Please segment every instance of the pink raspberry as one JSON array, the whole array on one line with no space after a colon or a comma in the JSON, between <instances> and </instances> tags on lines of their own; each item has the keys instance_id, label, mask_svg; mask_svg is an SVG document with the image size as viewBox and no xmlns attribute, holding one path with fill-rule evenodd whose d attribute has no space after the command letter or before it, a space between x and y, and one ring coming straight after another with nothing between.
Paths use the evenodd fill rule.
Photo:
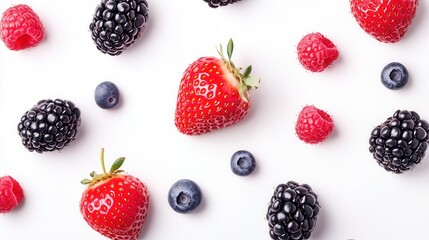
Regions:
<instances>
[{"instance_id":1,"label":"pink raspberry","mask_svg":"<svg viewBox=\"0 0 429 240\"><path fill-rule=\"evenodd\" d=\"M298 54L298 59L305 69L314 72L320 72L330 65L339 57L339 53L336 47L330 40L325 37L320 33L316 32L317 33L311 33L303 37L298 44L297 48Z\"/></svg>"},{"instance_id":2,"label":"pink raspberry","mask_svg":"<svg viewBox=\"0 0 429 240\"><path fill-rule=\"evenodd\" d=\"M307 143L314 144L320 143L324 140L330 135L334 128L334 124L330 115L323 111L313 106L305 106L301 111L298 117L295 128L297 134L299 139Z\"/></svg>"},{"instance_id":3,"label":"pink raspberry","mask_svg":"<svg viewBox=\"0 0 429 240\"><path fill-rule=\"evenodd\" d=\"M3 176L5 177L0 177L0 213L6 213L10 211L14 208L22 201L24 197L23 190L18 182L13 178L9 176Z\"/></svg>"},{"instance_id":4,"label":"pink raspberry","mask_svg":"<svg viewBox=\"0 0 429 240\"><path fill-rule=\"evenodd\" d=\"M4 12L0 21L0 37L5 44L8 49L15 50L21 50L27 48L36 46L44 37L44 28L38 16L29 6L20 4L22 5L16 5L8 9Z\"/></svg>"}]
</instances>

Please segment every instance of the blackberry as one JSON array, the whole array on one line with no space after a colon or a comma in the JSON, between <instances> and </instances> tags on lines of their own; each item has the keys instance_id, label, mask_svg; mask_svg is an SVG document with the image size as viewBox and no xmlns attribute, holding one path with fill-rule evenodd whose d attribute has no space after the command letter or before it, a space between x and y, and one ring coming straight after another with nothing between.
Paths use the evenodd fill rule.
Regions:
<instances>
[{"instance_id":1,"label":"blackberry","mask_svg":"<svg viewBox=\"0 0 429 240\"><path fill-rule=\"evenodd\" d=\"M213 8L216 8L220 6L225 6L242 0L202 0L207 3L208 3L209 6Z\"/></svg>"},{"instance_id":2,"label":"blackberry","mask_svg":"<svg viewBox=\"0 0 429 240\"><path fill-rule=\"evenodd\" d=\"M320 208L317 195L312 190L310 186L306 184L301 185L292 181L290 181L285 184L279 184L276 188L270 202L266 216L268 221L270 238L276 240L300 240L309 238L316 225L317 218Z\"/></svg>"},{"instance_id":3,"label":"blackberry","mask_svg":"<svg viewBox=\"0 0 429 240\"><path fill-rule=\"evenodd\" d=\"M80 123L80 111L71 101L57 99L53 100L49 99L39 101L34 107L29 110L22 116L17 128L23 144L29 151L35 151L39 153L56 150L60 150L74 140Z\"/></svg>"},{"instance_id":4,"label":"blackberry","mask_svg":"<svg viewBox=\"0 0 429 240\"><path fill-rule=\"evenodd\" d=\"M418 164L419 164L425 155L425 152L428 146L428 141L429 125L427 121L420 119L420 117L415 111L398 110L383 123L373 129L369 141L370 145L369 150L377 161L379 165L389 172L400 173L413 169Z\"/></svg>"},{"instance_id":5,"label":"blackberry","mask_svg":"<svg viewBox=\"0 0 429 240\"><path fill-rule=\"evenodd\" d=\"M98 50L109 55L118 55L120 54L140 37L148 20L148 4L146 0L102 0L100 4L97 7L92 21L89 27L92 33L92 38L96 45Z\"/></svg>"}]
</instances>

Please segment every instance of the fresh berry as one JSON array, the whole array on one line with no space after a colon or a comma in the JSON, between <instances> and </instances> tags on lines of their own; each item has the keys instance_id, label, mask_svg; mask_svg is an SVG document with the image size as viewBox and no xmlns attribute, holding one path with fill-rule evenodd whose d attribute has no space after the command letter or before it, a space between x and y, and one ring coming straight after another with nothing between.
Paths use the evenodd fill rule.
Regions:
<instances>
[{"instance_id":1,"label":"fresh berry","mask_svg":"<svg viewBox=\"0 0 429 240\"><path fill-rule=\"evenodd\" d=\"M328 39L320 33L317 32L308 34L301 39L297 46L298 58L299 62L303 65L304 68L312 72L320 72L332 64L338 57L339 53L336 47L333 42Z\"/></svg>"},{"instance_id":2,"label":"fresh berry","mask_svg":"<svg viewBox=\"0 0 429 240\"><path fill-rule=\"evenodd\" d=\"M419 0L391 0L387 1L383 0L350 0L351 10L352 13L360 27L367 33L379 41L389 43L393 43L397 42L403 38L412 22L415 16Z\"/></svg>"},{"instance_id":3,"label":"fresh berry","mask_svg":"<svg viewBox=\"0 0 429 240\"><path fill-rule=\"evenodd\" d=\"M254 170L256 166L256 162L254 157L249 151L243 150L239 150L232 155L230 163L231 168L234 174L241 176L246 176L252 173Z\"/></svg>"},{"instance_id":4,"label":"fresh berry","mask_svg":"<svg viewBox=\"0 0 429 240\"><path fill-rule=\"evenodd\" d=\"M412 169L424 158L426 150L428 146L429 123L421 118L416 112L404 110L397 110L392 117L387 118L387 120L373 129L369 141L370 145L369 150L377 161L379 165L383 167L387 171L399 174Z\"/></svg>"},{"instance_id":5,"label":"fresh berry","mask_svg":"<svg viewBox=\"0 0 429 240\"><path fill-rule=\"evenodd\" d=\"M84 218L91 228L105 236L113 240L136 240L146 220L149 204L149 193L146 185L136 178L130 175L123 173L125 171L119 169L126 158L121 157L116 160L111 167L109 172L106 172L104 161L104 149L101 150L101 160L103 173L99 174L93 172L89 173L92 179L86 179L82 180L82 184L88 184L88 188L83 192L80 204L80 211Z\"/></svg>"},{"instance_id":6,"label":"fresh berry","mask_svg":"<svg viewBox=\"0 0 429 240\"><path fill-rule=\"evenodd\" d=\"M393 63L390 63L384 67L381 73L381 81L383 85L387 88L394 90L399 89L406 85L408 81L408 72L405 66L400 63L396 62L391 62Z\"/></svg>"},{"instance_id":7,"label":"fresh berry","mask_svg":"<svg viewBox=\"0 0 429 240\"><path fill-rule=\"evenodd\" d=\"M18 182L13 178L9 176L2 176L4 177L0 177L0 213L6 213L17 207L24 197L23 190Z\"/></svg>"},{"instance_id":8,"label":"fresh berry","mask_svg":"<svg viewBox=\"0 0 429 240\"><path fill-rule=\"evenodd\" d=\"M168 193L168 202L173 210L179 213L188 213L196 209L199 205L202 199L202 194L200 188L194 181L187 179L181 179L173 184L170 189Z\"/></svg>"},{"instance_id":9,"label":"fresh berry","mask_svg":"<svg viewBox=\"0 0 429 240\"><path fill-rule=\"evenodd\" d=\"M226 6L230 4L235 3L239 1L242 1L240 0L202 0L207 3L208 3L209 6L213 8L216 8L220 6Z\"/></svg>"},{"instance_id":10,"label":"fresh berry","mask_svg":"<svg viewBox=\"0 0 429 240\"><path fill-rule=\"evenodd\" d=\"M188 135L198 135L232 125L242 120L248 112L250 105L250 97L249 90L256 89L259 79L255 77L250 76L251 70L251 66L247 67L241 74L241 68L237 68L231 60L234 45L231 39L228 43L227 52L228 59L224 57L221 44L219 52L221 59L213 57L201 57L191 64L186 70L180 83L175 114L175 124L179 131Z\"/></svg>"},{"instance_id":11,"label":"fresh berry","mask_svg":"<svg viewBox=\"0 0 429 240\"><path fill-rule=\"evenodd\" d=\"M105 81L96 86L95 93L94 95L96 104L101 108L106 109L110 109L116 106L119 102L119 90L115 84L109 81Z\"/></svg>"},{"instance_id":12,"label":"fresh berry","mask_svg":"<svg viewBox=\"0 0 429 240\"><path fill-rule=\"evenodd\" d=\"M148 4L146 0L102 0L100 4L97 7L92 21L89 28L90 28L92 34L92 38L96 45L97 49L104 53L111 55L119 55L138 39L139 39L148 21Z\"/></svg>"},{"instance_id":13,"label":"fresh berry","mask_svg":"<svg viewBox=\"0 0 429 240\"><path fill-rule=\"evenodd\" d=\"M314 144L320 143L326 139L330 135L334 128L334 124L331 116L324 111L319 109L314 106L307 105L303 108L300 113L297 120L295 128L297 134L299 139L307 143Z\"/></svg>"},{"instance_id":14,"label":"fresh berry","mask_svg":"<svg viewBox=\"0 0 429 240\"><path fill-rule=\"evenodd\" d=\"M1 39L10 50L20 50L36 46L43 40L44 36L44 28L38 16L30 7L26 5L20 4L9 8L3 13L0 25Z\"/></svg>"},{"instance_id":15,"label":"fresh berry","mask_svg":"<svg viewBox=\"0 0 429 240\"><path fill-rule=\"evenodd\" d=\"M296 240L309 239L313 230L315 228L320 207L317 196L309 185L305 184L301 185L292 181L290 181L285 184L279 184L276 188L270 202L266 216L268 221L270 238L276 240Z\"/></svg>"},{"instance_id":16,"label":"fresh berry","mask_svg":"<svg viewBox=\"0 0 429 240\"><path fill-rule=\"evenodd\" d=\"M56 99L54 100L48 99L39 101L35 106L23 114L17 128L23 144L29 151L35 151L39 153L63 149L67 145L74 140L81 122L80 115L80 111L71 101Z\"/></svg>"}]
</instances>

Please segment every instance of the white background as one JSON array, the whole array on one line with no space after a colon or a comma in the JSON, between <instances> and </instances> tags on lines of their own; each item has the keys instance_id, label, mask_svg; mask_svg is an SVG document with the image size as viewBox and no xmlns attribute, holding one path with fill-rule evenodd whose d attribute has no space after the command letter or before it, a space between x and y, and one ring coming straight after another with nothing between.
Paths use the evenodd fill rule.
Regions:
<instances>
[{"instance_id":1,"label":"white background","mask_svg":"<svg viewBox=\"0 0 429 240\"><path fill-rule=\"evenodd\" d=\"M398 109L415 110L424 119L429 119L427 57L429 53L429 3L421 1L414 21L405 38L397 44L380 43L362 31L351 14L348 1L328 0L287 1L283 0L248 0L223 8L211 9L201 0L149 0L150 19L143 37L120 56L113 57L97 52L88 29L98 0L51 1L25 0L41 17L46 30L46 37L39 46L15 53L0 43L0 175L11 175L20 182L25 192L25 201L17 210L0 216L1 239L15 240L38 239L106 239L90 228L80 215L79 202L84 186L79 182L93 170L100 171L99 158L100 147L105 147L107 165L120 156L127 157L124 169L147 184L151 194L149 217L139 238L152 240L181 239L269 239L265 213L275 185L291 180L310 184L318 195L322 207L312 239L318 240L427 239L427 217L429 213L429 165L426 158L411 172L400 175L390 174L379 167L368 151L370 131ZM252 93L251 111L241 123L203 136L186 136L179 133L174 126L174 113L178 86L183 72L190 63L202 56L216 56L215 47L220 43L226 44L231 36L235 43L234 62L240 66L253 65L254 75L261 76L260 88ZM82 123L76 140L61 151L40 154L27 151L22 145L16 127L22 114L40 100L48 98L60 98L73 101L82 111ZM337 45L341 57L323 73L309 73L297 62L296 45L303 36L311 32L321 32ZM335 124L334 133L320 145L308 145L298 140L293 129L299 111L307 104L313 104L331 114ZM200 185L204 195L203 203L196 212L184 215L175 212L168 206L167 193L171 185L180 178L190 178ZM387 90L380 82L379 76L382 68L391 61L399 61L408 68L410 79L407 87L396 91ZM114 110L103 110L96 105L93 97L96 84L108 80L116 83L122 94L121 104ZM257 169L250 177L237 177L229 168L230 155L241 148L251 151L257 159ZM0 0L0 12L13 5L24 1Z\"/></svg>"}]
</instances>

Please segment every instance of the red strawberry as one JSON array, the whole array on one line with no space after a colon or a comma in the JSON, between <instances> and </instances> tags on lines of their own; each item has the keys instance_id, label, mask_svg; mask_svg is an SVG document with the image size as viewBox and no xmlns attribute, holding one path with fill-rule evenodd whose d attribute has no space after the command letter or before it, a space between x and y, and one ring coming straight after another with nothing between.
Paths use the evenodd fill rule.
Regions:
<instances>
[{"instance_id":1,"label":"red strawberry","mask_svg":"<svg viewBox=\"0 0 429 240\"><path fill-rule=\"evenodd\" d=\"M22 201L24 197L23 190L18 182L13 178L9 176L3 176L5 177L0 177L0 213L6 213L10 211L14 208Z\"/></svg>"},{"instance_id":2,"label":"red strawberry","mask_svg":"<svg viewBox=\"0 0 429 240\"><path fill-rule=\"evenodd\" d=\"M8 48L12 50L19 50L35 46L44 38L44 29L42 23L37 15L29 6L21 4L22 5L17 5L10 8L5 11L0 22L0 36L3 41Z\"/></svg>"},{"instance_id":3,"label":"red strawberry","mask_svg":"<svg viewBox=\"0 0 429 240\"><path fill-rule=\"evenodd\" d=\"M330 65L339 57L339 53L336 47L330 40L325 37L320 33L317 32L308 34L302 38L298 44L297 48L298 54L298 59L305 69L314 72L320 72Z\"/></svg>"},{"instance_id":4,"label":"red strawberry","mask_svg":"<svg viewBox=\"0 0 429 240\"><path fill-rule=\"evenodd\" d=\"M295 128L297 134L299 139L307 143L314 144L321 142L327 138L334 129L334 124L329 114L313 106L305 106L301 111L298 117Z\"/></svg>"},{"instance_id":5,"label":"red strawberry","mask_svg":"<svg viewBox=\"0 0 429 240\"><path fill-rule=\"evenodd\" d=\"M88 188L83 192L80 204L80 210L87 223L96 231L113 240L136 240L146 220L149 204L149 193L147 187L139 179L127 174L122 174L123 170L119 170L125 159L122 157L117 159L111 167L109 172L106 172L104 164L104 149L101 150L101 160L104 173L97 174L93 171L90 175L93 179L83 179L82 184L89 184Z\"/></svg>"},{"instance_id":6,"label":"red strawberry","mask_svg":"<svg viewBox=\"0 0 429 240\"><path fill-rule=\"evenodd\" d=\"M418 4L418 0L350 0L351 10L352 13L363 30L379 41L389 43L395 43L402 39L410 26L415 16Z\"/></svg>"},{"instance_id":7,"label":"red strawberry","mask_svg":"<svg viewBox=\"0 0 429 240\"><path fill-rule=\"evenodd\" d=\"M222 46L221 44L219 52L221 59L214 57L201 57L191 64L185 71L179 87L175 116L175 124L179 131L188 135L199 135L234 124L242 120L248 112L250 105L250 99L249 90L256 89L259 79L250 75L251 71L251 66L247 67L242 74L241 68L237 68L231 60L233 49L233 41L229 40L227 48L227 53L228 59L224 58Z\"/></svg>"}]
</instances>

